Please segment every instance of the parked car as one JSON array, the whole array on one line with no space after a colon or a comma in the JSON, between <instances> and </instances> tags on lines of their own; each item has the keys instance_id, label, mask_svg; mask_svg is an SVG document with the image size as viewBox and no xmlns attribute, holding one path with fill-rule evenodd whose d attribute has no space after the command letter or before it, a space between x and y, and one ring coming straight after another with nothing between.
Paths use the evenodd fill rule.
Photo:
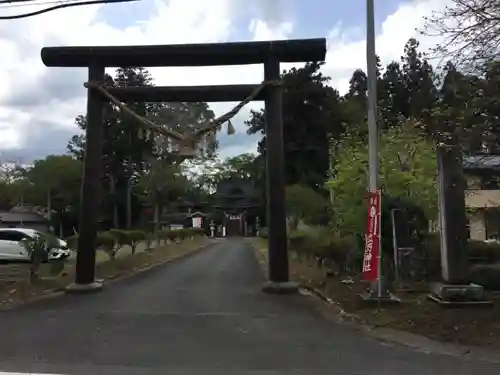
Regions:
<instances>
[{"instance_id":1,"label":"parked car","mask_svg":"<svg viewBox=\"0 0 500 375\"><path fill-rule=\"evenodd\" d=\"M0 260L5 261L30 261L30 255L22 241L28 239L34 239L37 235L44 235L37 230L25 228L0 228ZM67 259L70 255L70 251L66 242L63 240L56 238L58 245L47 249L47 253L44 261L50 261Z\"/></svg>"}]
</instances>

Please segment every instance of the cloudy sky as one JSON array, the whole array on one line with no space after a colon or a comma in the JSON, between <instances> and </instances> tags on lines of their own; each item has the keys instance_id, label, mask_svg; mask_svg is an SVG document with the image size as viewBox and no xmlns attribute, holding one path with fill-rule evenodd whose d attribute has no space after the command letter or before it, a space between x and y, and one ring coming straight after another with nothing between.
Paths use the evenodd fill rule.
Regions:
<instances>
[{"instance_id":1,"label":"cloudy sky","mask_svg":"<svg viewBox=\"0 0 500 375\"><path fill-rule=\"evenodd\" d=\"M65 152L68 139L78 131L74 123L74 118L85 111L85 90L81 84L86 80L86 69L66 68L47 68L41 63L40 50L43 46L76 45L171 44L320 37L328 37L328 51L325 73L332 77L332 85L344 93L353 69L365 67L365 0L141 0L134 3L114 4L71 8L21 20L0 20L0 156L3 160L16 158L24 162L50 154ZM415 29L422 26L424 17L443 7L447 0L376 0L377 52L385 63L399 58L405 43L410 37L418 36L424 50L440 42L434 38L419 36ZM257 83L262 80L262 68L258 66L241 67L181 68L150 69L157 85L179 85ZM232 137L221 135L221 155L226 156L255 150L256 139L247 135L243 122L248 116L248 108L239 114L234 124L238 133ZM15 7L0 5L0 16L26 11L27 7ZM212 104L217 114L221 114L236 103ZM252 103L253 108L259 108L261 103Z\"/></svg>"}]
</instances>

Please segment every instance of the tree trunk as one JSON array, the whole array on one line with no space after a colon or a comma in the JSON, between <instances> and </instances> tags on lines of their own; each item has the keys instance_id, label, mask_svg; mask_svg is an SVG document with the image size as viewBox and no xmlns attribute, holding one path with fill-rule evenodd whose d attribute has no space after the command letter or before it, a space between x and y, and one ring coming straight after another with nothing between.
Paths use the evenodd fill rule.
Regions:
<instances>
[{"instance_id":1,"label":"tree trunk","mask_svg":"<svg viewBox=\"0 0 500 375\"><path fill-rule=\"evenodd\" d=\"M116 202L116 187L114 179L111 176L110 181L110 187L111 193L113 197L113 227L115 228L119 228L118 206Z\"/></svg>"},{"instance_id":2,"label":"tree trunk","mask_svg":"<svg viewBox=\"0 0 500 375\"><path fill-rule=\"evenodd\" d=\"M154 205L154 230L155 232L159 230L160 212L160 206L158 202L155 202Z\"/></svg>"},{"instance_id":3,"label":"tree trunk","mask_svg":"<svg viewBox=\"0 0 500 375\"><path fill-rule=\"evenodd\" d=\"M126 203L126 227L127 229L131 229L132 225L132 182L130 178L129 178L127 182Z\"/></svg>"},{"instance_id":4,"label":"tree trunk","mask_svg":"<svg viewBox=\"0 0 500 375\"><path fill-rule=\"evenodd\" d=\"M47 219L50 223L52 219L52 204L51 206L52 200L51 193L51 189L48 189L47 192Z\"/></svg>"}]
</instances>

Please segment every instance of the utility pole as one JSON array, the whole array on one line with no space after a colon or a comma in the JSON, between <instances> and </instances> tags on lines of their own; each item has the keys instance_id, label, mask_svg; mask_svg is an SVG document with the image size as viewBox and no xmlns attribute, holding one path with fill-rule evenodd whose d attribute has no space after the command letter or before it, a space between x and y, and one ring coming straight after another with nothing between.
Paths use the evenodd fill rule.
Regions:
<instances>
[{"instance_id":1,"label":"utility pole","mask_svg":"<svg viewBox=\"0 0 500 375\"><path fill-rule=\"evenodd\" d=\"M369 188L370 192L376 192L378 185L378 132L376 120L377 108L377 78L376 73L377 65L376 61L375 42L374 7L374 0L367 0L367 26L366 47L368 90L367 106L368 112L367 118L368 122L369 140Z\"/></svg>"},{"instance_id":2,"label":"utility pole","mask_svg":"<svg viewBox=\"0 0 500 375\"><path fill-rule=\"evenodd\" d=\"M375 27L374 4L374 0L366 0L366 48L367 70L367 81L368 85L367 102L368 141L369 163L369 191L373 193L377 192L378 186L378 166L379 162L378 157L378 130L376 121L377 117L377 61L375 45ZM382 262L382 250L380 247L380 238L379 236L378 257L378 276L376 284L376 290L372 290L372 297L375 293L378 299L382 298L383 291L382 286L382 274L381 270Z\"/></svg>"}]
</instances>

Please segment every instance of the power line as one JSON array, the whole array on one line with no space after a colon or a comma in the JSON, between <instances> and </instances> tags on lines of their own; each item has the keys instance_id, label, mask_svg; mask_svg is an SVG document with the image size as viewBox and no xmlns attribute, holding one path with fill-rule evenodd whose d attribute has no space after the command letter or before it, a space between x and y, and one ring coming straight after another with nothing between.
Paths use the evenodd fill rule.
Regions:
<instances>
[{"instance_id":1,"label":"power line","mask_svg":"<svg viewBox=\"0 0 500 375\"><path fill-rule=\"evenodd\" d=\"M8 16L0 16L0 20L11 20L25 18L34 16L60 9L78 6L93 5L97 4L114 3L120 3L138 1L140 0L89 0L85 1L73 0L68 0L56 2L39 2L36 0L0 0L0 4L9 4L2 8L6 8L10 6L26 6L30 5L32 6L36 5L57 4L43 9L26 13Z\"/></svg>"},{"instance_id":2,"label":"power line","mask_svg":"<svg viewBox=\"0 0 500 375\"><path fill-rule=\"evenodd\" d=\"M51 0L47 1L39 0L23 0L19 1L0 1L0 9L18 8L25 7L31 7L44 5L48 5L66 3L80 2L82 0Z\"/></svg>"},{"instance_id":3,"label":"power line","mask_svg":"<svg viewBox=\"0 0 500 375\"><path fill-rule=\"evenodd\" d=\"M0 4L11 3L21 3L34 1L32 0L0 0Z\"/></svg>"}]
</instances>

